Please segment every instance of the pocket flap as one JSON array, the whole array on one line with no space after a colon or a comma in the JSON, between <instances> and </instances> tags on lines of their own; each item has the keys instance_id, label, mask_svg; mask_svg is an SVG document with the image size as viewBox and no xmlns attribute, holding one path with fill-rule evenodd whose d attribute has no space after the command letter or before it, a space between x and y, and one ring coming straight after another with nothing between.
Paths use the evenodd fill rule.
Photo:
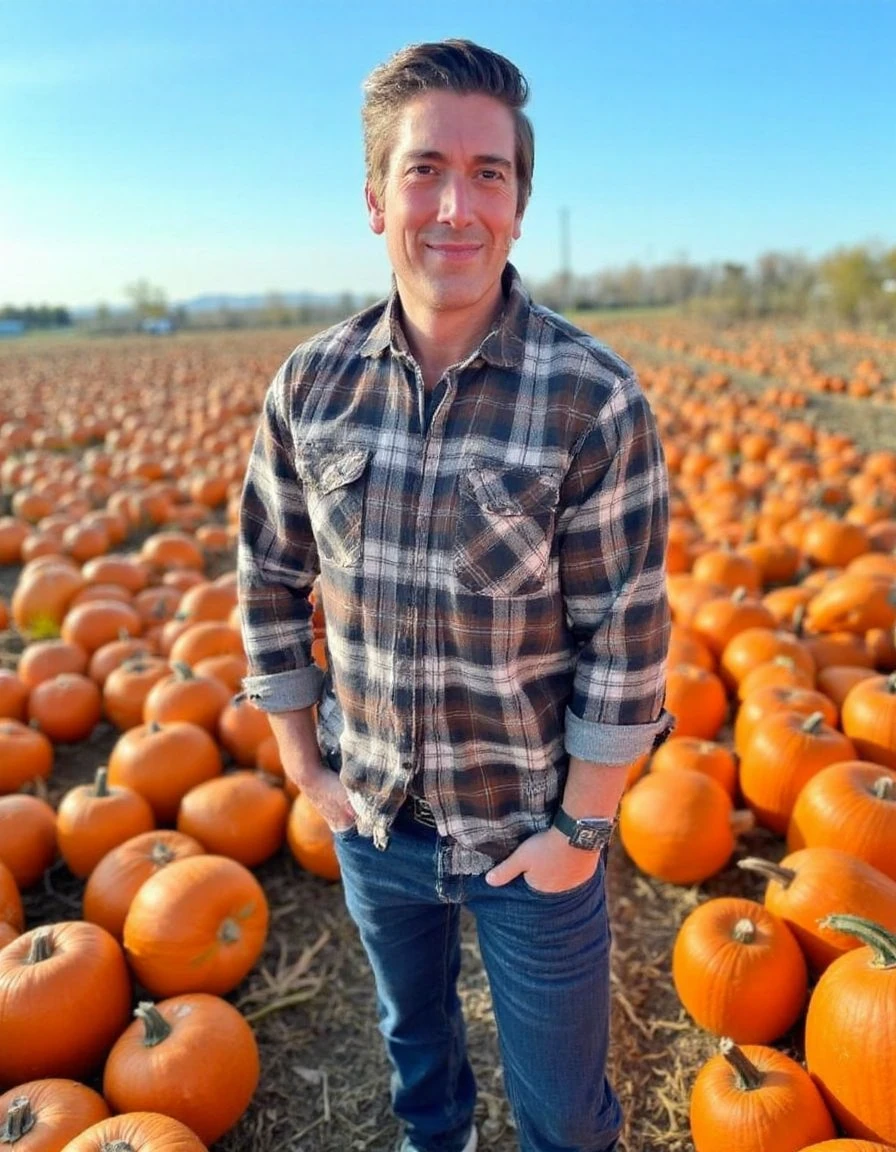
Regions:
<instances>
[{"instance_id":1,"label":"pocket flap","mask_svg":"<svg viewBox=\"0 0 896 1152\"><path fill-rule=\"evenodd\" d=\"M349 448L319 456L311 463L310 470L314 487L321 496L357 480L363 473L372 454L368 448Z\"/></svg>"},{"instance_id":2,"label":"pocket flap","mask_svg":"<svg viewBox=\"0 0 896 1152\"><path fill-rule=\"evenodd\" d=\"M506 515L518 515L531 514L552 509L556 506L559 496L559 476L530 469L506 469L491 467L478 467L465 474L465 486L478 505L486 511Z\"/></svg>"}]
</instances>

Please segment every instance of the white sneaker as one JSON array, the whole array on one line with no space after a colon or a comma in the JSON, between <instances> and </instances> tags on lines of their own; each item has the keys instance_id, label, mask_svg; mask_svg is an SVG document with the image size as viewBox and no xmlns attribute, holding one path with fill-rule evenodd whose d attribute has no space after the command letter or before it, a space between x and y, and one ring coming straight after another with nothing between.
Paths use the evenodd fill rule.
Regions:
<instances>
[{"instance_id":1,"label":"white sneaker","mask_svg":"<svg viewBox=\"0 0 896 1152\"><path fill-rule=\"evenodd\" d=\"M477 1152L478 1142L478 1132L475 1126L471 1130L470 1134L461 1152ZM417 1152L405 1139L400 1146L399 1152Z\"/></svg>"}]
</instances>

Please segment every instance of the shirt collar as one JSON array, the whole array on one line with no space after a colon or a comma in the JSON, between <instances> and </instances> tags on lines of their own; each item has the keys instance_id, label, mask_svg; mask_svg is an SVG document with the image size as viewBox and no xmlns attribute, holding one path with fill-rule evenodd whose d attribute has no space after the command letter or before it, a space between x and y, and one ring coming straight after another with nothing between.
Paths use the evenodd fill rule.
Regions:
<instances>
[{"instance_id":1,"label":"shirt collar","mask_svg":"<svg viewBox=\"0 0 896 1152\"><path fill-rule=\"evenodd\" d=\"M531 300L515 267L508 262L502 276L502 286L505 302L503 312L478 349L478 355L488 363L499 367L516 368L522 365ZM360 348L360 354L364 357L376 358L388 350L393 355L407 357L411 355L400 321L400 308L396 282L393 275L391 291L381 315Z\"/></svg>"}]
</instances>

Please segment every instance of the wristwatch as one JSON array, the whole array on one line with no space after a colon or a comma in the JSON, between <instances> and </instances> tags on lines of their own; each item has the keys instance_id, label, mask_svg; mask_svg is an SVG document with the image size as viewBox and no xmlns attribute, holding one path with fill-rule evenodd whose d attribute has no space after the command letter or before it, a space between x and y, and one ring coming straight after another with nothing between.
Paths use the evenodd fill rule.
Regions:
<instances>
[{"instance_id":1,"label":"wristwatch","mask_svg":"<svg viewBox=\"0 0 896 1152\"><path fill-rule=\"evenodd\" d=\"M616 824L615 817L586 817L575 819L565 812L562 807L558 807L552 825L567 836L572 846L586 851L601 851L607 847L612 837Z\"/></svg>"}]
</instances>

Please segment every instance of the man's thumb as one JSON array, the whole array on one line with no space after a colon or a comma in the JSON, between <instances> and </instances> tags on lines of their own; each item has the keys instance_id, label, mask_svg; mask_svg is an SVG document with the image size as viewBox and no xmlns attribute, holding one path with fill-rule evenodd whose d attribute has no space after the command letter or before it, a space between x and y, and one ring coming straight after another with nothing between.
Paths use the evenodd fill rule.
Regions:
<instances>
[{"instance_id":1,"label":"man's thumb","mask_svg":"<svg viewBox=\"0 0 896 1152\"><path fill-rule=\"evenodd\" d=\"M509 861L505 861L494 867L485 874L485 880L491 886L495 887L502 886L510 882L518 874L519 870L509 863Z\"/></svg>"}]
</instances>

